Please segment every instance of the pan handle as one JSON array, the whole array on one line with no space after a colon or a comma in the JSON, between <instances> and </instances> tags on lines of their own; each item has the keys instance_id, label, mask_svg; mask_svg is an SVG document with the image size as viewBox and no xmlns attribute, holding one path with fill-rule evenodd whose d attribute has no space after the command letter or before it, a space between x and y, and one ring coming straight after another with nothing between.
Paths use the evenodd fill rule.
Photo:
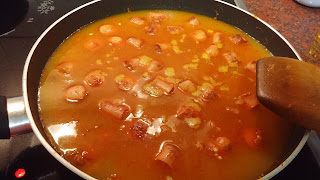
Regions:
<instances>
[{"instance_id":1,"label":"pan handle","mask_svg":"<svg viewBox=\"0 0 320 180\"><path fill-rule=\"evenodd\" d=\"M29 121L25 112L25 107L22 95L21 97L7 98L3 96L0 96L0 139L8 139L11 137L29 132L31 132L31 127L29 123Z\"/></svg>"}]
</instances>

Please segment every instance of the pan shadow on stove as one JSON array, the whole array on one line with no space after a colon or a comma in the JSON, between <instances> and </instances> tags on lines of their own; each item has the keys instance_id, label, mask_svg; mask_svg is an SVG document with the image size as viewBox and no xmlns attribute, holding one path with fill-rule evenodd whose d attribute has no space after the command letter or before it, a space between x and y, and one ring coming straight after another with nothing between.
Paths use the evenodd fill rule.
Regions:
<instances>
[{"instance_id":1,"label":"pan shadow on stove","mask_svg":"<svg viewBox=\"0 0 320 180\"><path fill-rule=\"evenodd\" d=\"M25 180L71 180L69 179L76 180L83 180L81 178L66 168L50 155L42 145L38 145L33 147L29 147L19 154L11 165L7 167L6 172L0 172L0 179L11 180L18 180L17 176L24 176L18 179Z\"/></svg>"},{"instance_id":2,"label":"pan shadow on stove","mask_svg":"<svg viewBox=\"0 0 320 180\"><path fill-rule=\"evenodd\" d=\"M25 17L28 11L29 7L28 1L26 0L1 0L0 3L0 20L1 24L0 29L0 36L13 30Z\"/></svg>"}]
</instances>

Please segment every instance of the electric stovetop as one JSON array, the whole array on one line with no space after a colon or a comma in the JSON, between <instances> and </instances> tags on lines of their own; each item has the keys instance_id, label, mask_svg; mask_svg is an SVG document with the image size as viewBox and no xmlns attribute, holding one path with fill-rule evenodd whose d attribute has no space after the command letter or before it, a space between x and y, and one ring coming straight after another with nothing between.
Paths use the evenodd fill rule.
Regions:
<instances>
[{"instance_id":1,"label":"electric stovetop","mask_svg":"<svg viewBox=\"0 0 320 180\"><path fill-rule=\"evenodd\" d=\"M57 19L69 11L89 1L90 0L70 0L66 1L60 0L1 0L0 5L0 94L9 97L21 96L22 92L21 81L23 68L27 55L33 44L43 31L52 23ZM51 156L40 143L33 133L23 135L14 137L9 140L0 140L0 179L13 179L52 180L50 179L59 180L82 179L66 168ZM292 163L273 179L308 180L320 180L320 168L310 146L307 143L302 150ZM230 3L235 4L233 0L225 0Z\"/></svg>"}]
</instances>

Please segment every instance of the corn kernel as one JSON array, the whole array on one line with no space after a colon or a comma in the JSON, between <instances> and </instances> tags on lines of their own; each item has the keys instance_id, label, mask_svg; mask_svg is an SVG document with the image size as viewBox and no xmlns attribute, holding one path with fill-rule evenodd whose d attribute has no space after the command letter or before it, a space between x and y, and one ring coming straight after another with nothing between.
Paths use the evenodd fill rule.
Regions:
<instances>
[{"instance_id":1,"label":"corn kernel","mask_svg":"<svg viewBox=\"0 0 320 180\"><path fill-rule=\"evenodd\" d=\"M203 53L202 56L203 59L209 60L210 58L209 54L205 53Z\"/></svg>"},{"instance_id":2,"label":"corn kernel","mask_svg":"<svg viewBox=\"0 0 320 180\"><path fill-rule=\"evenodd\" d=\"M178 44L177 41L178 40L173 40L172 39L171 44L175 46Z\"/></svg>"},{"instance_id":3,"label":"corn kernel","mask_svg":"<svg viewBox=\"0 0 320 180\"><path fill-rule=\"evenodd\" d=\"M185 122L187 123L189 127L194 128L195 128L195 129L199 127L201 122L200 118L185 118Z\"/></svg>"},{"instance_id":4,"label":"corn kernel","mask_svg":"<svg viewBox=\"0 0 320 180\"><path fill-rule=\"evenodd\" d=\"M219 49L220 49L224 46L223 45L222 43L218 43L216 44Z\"/></svg>"},{"instance_id":5,"label":"corn kernel","mask_svg":"<svg viewBox=\"0 0 320 180\"><path fill-rule=\"evenodd\" d=\"M235 62L230 62L229 65L231 67L238 67L238 62L237 61Z\"/></svg>"},{"instance_id":6,"label":"corn kernel","mask_svg":"<svg viewBox=\"0 0 320 180\"><path fill-rule=\"evenodd\" d=\"M211 29L207 30L208 33L211 34L215 31L212 30Z\"/></svg>"},{"instance_id":7,"label":"corn kernel","mask_svg":"<svg viewBox=\"0 0 320 180\"><path fill-rule=\"evenodd\" d=\"M179 40L181 43L184 42L185 39L187 35L186 34L182 34L180 40Z\"/></svg>"},{"instance_id":8,"label":"corn kernel","mask_svg":"<svg viewBox=\"0 0 320 180\"><path fill-rule=\"evenodd\" d=\"M218 70L220 72L228 72L228 66L220 66Z\"/></svg>"},{"instance_id":9,"label":"corn kernel","mask_svg":"<svg viewBox=\"0 0 320 180\"><path fill-rule=\"evenodd\" d=\"M174 68L170 67L169 67L165 69L164 72L166 76L171 77L175 75L175 71Z\"/></svg>"},{"instance_id":10,"label":"corn kernel","mask_svg":"<svg viewBox=\"0 0 320 180\"><path fill-rule=\"evenodd\" d=\"M199 105L194 102L191 101L187 103L187 106L192 107L196 110L199 111L201 111L201 109Z\"/></svg>"},{"instance_id":11,"label":"corn kernel","mask_svg":"<svg viewBox=\"0 0 320 180\"><path fill-rule=\"evenodd\" d=\"M146 66L147 64L148 66L151 61L153 59L147 56L143 55L144 56L140 56L139 60L140 58L140 64Z\"/></svg>"},{"instance_id":12,"label":"corn kernel","mask_svg":"<svg viewBox=\"0 0 320 180\"><path fill-rule=\"evenodd\" d=\"M197 69L198 68L198 64L185 64L183 67L183 68L188 69Z\"/></svg>"},{"instance_id":13,"label":"corn kernel","mask_svg":"<svg viewBox=\"0 0 320 180\"><path fill-rule=\"evenodd\" d=\"M97 59L96 62L96 64L101 65L102 65L102 63L101 59Z\"/></svg>"},{"instance_id":14,"label":"corn kernel","mask_svg":"<svg viewBox=\"0 0 320 180\"><path fill-rule=\"evenodd\" d=\"M116 76L115 79L116 82L119 83L124 79L125 75L124 74L120 74Z\"/></svg>"},{"instance_id":15,"label":"corn kernel","mask_svg":"<svg viewBox=\"0 0 320 180\"><path fill-rule=\"evenodd\" d=\"M182 52L178 46L175 45L172 47L175 52L175 53L179 54L182 53Z\"/></svg>"},{"instance_id":16,"label":"corn kernel","mask_svg":"<svg viewBox=\"0 0 320 180\"><path fill-rule=\"evenodd\" d=\"M222 91L229 91L229 87L225 85L223 86L221 86L220 89Z\"/></svg>"},{"instance_id":17,"label":"corn kernel","mask_svg":"<svg viewBox=\"0 0 320 180\"><path fill-rule=\"evenodd\" d=\"M143 78L148 79L152 78L151 77L150 73L148 72L144 72L143 74Z\"/></svg>"}]
</instances>

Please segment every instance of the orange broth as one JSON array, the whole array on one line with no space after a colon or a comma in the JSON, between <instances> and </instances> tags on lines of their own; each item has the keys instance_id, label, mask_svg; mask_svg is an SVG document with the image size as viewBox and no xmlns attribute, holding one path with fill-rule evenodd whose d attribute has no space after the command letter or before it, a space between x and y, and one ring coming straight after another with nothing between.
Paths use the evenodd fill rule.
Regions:
<instances>
[{"instance_id":1,"label":"orange broth","mask_svg":"<svg viewBox=\"0 0 320 180\"><path fill-rule=\"evenodd\" d=\"M268 50L251 37L237 28L215 19L187 12L162 10L164 11L137 11L111 16L88 25L73 34L60 45L49 60L43 72L39 88L39 107L42 124L55 149L67 160L86 173L98 179L187 179L256 179L269 170L277 161L283 153L291 131L290 125L257 103L255 97L255 74L247 64L258 59L272 55ZM165 143L170 145L167 153L163 157ZM152 62L158 63L155 70L149 67ZM227 56L231 51L235 57L230 61ZM141 44L136 44L136 40L141 40ZM213 41L215 35L220 37ZM214 52L209 50L210 45Z\"/></svg>"}]
</instances>

